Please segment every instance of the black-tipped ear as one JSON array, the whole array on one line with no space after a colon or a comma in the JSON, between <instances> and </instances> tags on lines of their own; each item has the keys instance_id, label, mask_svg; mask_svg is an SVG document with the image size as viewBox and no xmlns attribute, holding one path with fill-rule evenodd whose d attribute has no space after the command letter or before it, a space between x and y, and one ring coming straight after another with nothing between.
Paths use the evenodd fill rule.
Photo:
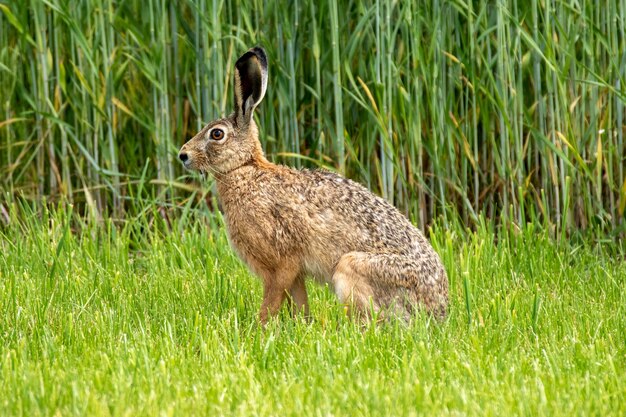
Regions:
<instances>
[{"instance_id":1,"label":"black-tipped ear","mask_svg":"<svg viewBox=\"0 0 626 417\"><path fill-rule=\"evenodd\" d=\"M260 103L265 94L267 86L267 57L265 52L261 47L256 47L249 50L238 59L235 65L235 103L236 107L235 112L237 125L242 127L246 125L250 122L254 108Z\"/></svg>"}]
</instances>

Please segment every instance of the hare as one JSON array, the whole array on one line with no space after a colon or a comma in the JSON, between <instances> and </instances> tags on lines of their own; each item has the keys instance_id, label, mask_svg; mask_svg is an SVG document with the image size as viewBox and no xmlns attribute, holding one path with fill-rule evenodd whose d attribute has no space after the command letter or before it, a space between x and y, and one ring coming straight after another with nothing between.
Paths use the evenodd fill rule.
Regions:
<instances>
[{"instance_id":1,"label":"hare","mask_svg":"<svg viewBox=\"0 0 626 417\"><path fill-rule=\"evenodd\" d=\"M178 156L186 168L212 174L216 181L218 197L222 210L230 243L237 254L263 282L263 299L260 311L260 321L264 324L277 313L286 299L295 314L303 311L308 318L309 311L305 280L309 276L331 286L342 303L346 303L351 311L368 316L373 312L388 312L409 321L416 308L424 309L439 318L445 317L448 303L448 279L440 258L420 231L394 207L359 184L334 173L323 170L298 170L269 162L264 155L253 113L265 95L268 79L268 65L265 50L257 46L241 56L235 64L234 79L235 111L227 117L212 121L182 147Z\"/></svg>"}]
</instances>

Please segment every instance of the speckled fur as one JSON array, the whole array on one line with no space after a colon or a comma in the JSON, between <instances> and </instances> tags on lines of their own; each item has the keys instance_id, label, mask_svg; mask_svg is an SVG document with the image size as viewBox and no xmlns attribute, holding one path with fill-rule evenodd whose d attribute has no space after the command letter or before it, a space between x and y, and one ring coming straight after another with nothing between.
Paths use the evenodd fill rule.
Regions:
<instances>
[{"instance_id":1,"label":"speckled fur","mask_svg":"<svg viewBox=\"0 0 626 417\"><path fill-rule=\"evenodd\" d=\"M309 313L304 278L310 276L322 283L330 284L341 301L366 314L373 308L377 311L388 312L408 320L416 308L422 308L440 318L446 315L448 299L448 279L440 259L427 240L397 209L356 182L323 170L298 170L270 163L264 156L258 137L258 129L250 115L264 94L254 103L242 96L246 81L238 72L235 85L237 111L226 118L213 121L182 147L181 153L187 156L186 167L214 174L217 184L217 189L231 244L238 255L264 283L264 295L260 313L261 322L266 322L269 316L276 314L286 298L295 312L303 310ZM248 66L246 70L254 76L267 75L265 53L258 47L248 52ZM207 136L215 126L226 132L226 139L219 144ZM257 86L262 82L259 77L253 84ZM247 119L241 112L246 105Z\"/></svg>"}]
</instances>

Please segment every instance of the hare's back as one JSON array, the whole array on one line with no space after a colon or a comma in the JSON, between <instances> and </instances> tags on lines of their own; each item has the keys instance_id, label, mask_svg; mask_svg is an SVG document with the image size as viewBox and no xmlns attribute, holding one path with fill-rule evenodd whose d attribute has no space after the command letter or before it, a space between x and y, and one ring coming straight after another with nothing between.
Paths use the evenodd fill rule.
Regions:
<instances>
[{"instance_id":1,"label":"hare's back","mask_svg":"<svg viewBox=\"0 0 626 417\"><path fill-rule=\"evenodd\" d=\"M345 246L339 249L349 251L356 250L378 252L391 252L405 254L412 254L425 250L429 245L419 230L411 224L409 220L392 205L374 194L358 183L334 173L323 170L304 170L299 172L302 178L302 188L298 193L303 197L305 209L312 226L319 235L339 246Z\"/></svg>"}]
</instances>

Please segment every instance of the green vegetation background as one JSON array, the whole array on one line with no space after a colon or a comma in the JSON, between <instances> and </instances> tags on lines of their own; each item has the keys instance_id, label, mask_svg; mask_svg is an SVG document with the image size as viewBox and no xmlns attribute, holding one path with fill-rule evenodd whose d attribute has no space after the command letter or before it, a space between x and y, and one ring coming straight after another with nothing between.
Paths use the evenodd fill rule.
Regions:
<instances>
[{"instance_id":1,"label":"green vegetation background","mask_svg":"<svg viewBox=\"0 0 626 417\"><path fill-rule=\"evenodd\" d=\"M231 112L233 63L250 45L264 45L270 57L270 82L266 99L257 112L265 148L272 160L298 166L326 166L360 181L401 208L421 227L442 215L446 221L458 213L465 224L476 226L480 214L521 224L534 219L558 229L600 227L609 232L623 224L626 203L625 148L626 5L624 0L548 1L529 0L401 2L385 1L311 1L125 0L1 0L0 11L0 185L3 196L23 195L30 199L67 197L82 212L120 217L132 210L128 201L132 186L144 180L161 205L185 203L192 189L176 159L177 149L210 119Z\"/></svg>"}]
</instances>

